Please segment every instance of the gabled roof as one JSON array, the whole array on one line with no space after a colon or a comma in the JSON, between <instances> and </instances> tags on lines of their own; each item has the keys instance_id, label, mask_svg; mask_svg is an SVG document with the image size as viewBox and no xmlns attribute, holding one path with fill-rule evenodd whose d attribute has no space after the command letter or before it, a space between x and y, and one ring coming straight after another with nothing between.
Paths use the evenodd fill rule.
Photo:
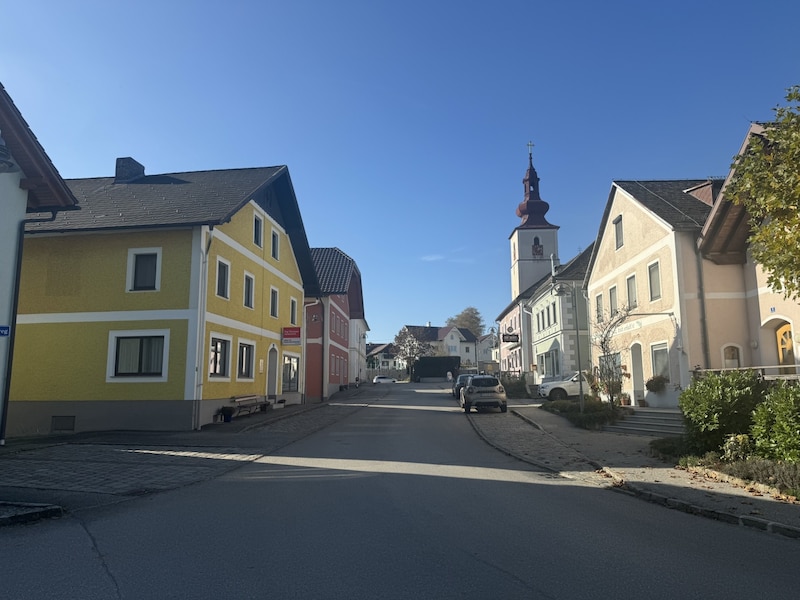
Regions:
<instances>
[{"instance_id":1,"label":"gabled roof","mask_svg":"<svg viewBox=\"0 0 800 600\"><path fill-rule=\"evenodd\" d=\"M699 234L711 210L711 206L694 193L689 193L706 184L714 183L707 179L659 180L614 180L612 185L600 224L596 240L587 271L586 280L593 268L596 258L596 253L599 248L610 217L610 213L615 197L615 189L620 189L645 209L663 221L675 231L694 231ZM720 186L711 185L712 189L718 190ZM712 203L714 198L709 199Z\"/></svg>"},{"instance_id":2,"label":"gabled roof","mask_svg":"<svg viewBox=\"0 0 800 600\"><path fill-rule=\"evenodd\" d=\"M700 180L641 181L636 180L624 181L614 181L613 184L627 193L648 210L665 221L675 230L701 229L712 207L686 191L706 183L708 179Z\"/></svg>"},{"instance_id":3,"label":"gabled roof","mask_svg":"<svg viewBox=\"0 0 800 600\"><path fill-rule=\"evenodd\" d=\"M72 209L78 208L78 202L69 189L6 91L0 83L0 133L13 160L20 168L24 176L19 185L28 191L27 208L29 212Z\"/></svg>"},{"instance_id":4,"label":"gabled roof","mask_svg":"<svg viewBox=\"0 0 800 600\"><path fill-rule=\"evenodd\" d=\"M285 230L291 241L307 296L319 296L319 286L299 208L287 167L283 166L171 173L155 175L144 175L144 168L131 158L117 160L117 177L109 177L65 180L81 205L82 211L60 212L52 222L27 224L26 233L80 232L191 227L204 225L213 227L226 223L252 199ZM121 160L125 164L133 163L141 169L141 176L123 179L119 176Z\"/></svg>"},{"instance_id":5,"label":"gabled roof","mask_svg":"<svg viewBox=\"0 0 800 600\"><path fill-rule=\"evenodd\" d=\"M450 326L441 327L425 326L413 326L407 325L406 328L418 341L430 343L443 341L451 330L455 329L464 337L464 341L472 343L476 342L477 338L469 329Z\"/></svg>"},{"instance_id":6,"label":"gabled roof","mask_svg":"<svg viewBox=\"0 0 800 600\"><path fill-rule=\"evenodd\" d=\"M363 294L360 272L355 261L338 248L311 248L310 252L320 286L321 296L336 295L348 295L351 318L364 318Z\"/></svg>"}]
</instances>

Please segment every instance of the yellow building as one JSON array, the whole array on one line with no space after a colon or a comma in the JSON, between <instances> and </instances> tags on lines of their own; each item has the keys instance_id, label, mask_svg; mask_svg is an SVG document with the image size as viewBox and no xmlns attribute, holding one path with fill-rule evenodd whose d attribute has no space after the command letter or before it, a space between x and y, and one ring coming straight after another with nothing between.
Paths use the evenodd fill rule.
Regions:
<instances>
[{"instance_id":1,"label":"yellow building","mask_svg":"<svg viewBox=\"0 0 800 600\"><path fill-rule=\"evenodd\" d=\"M298 204L286 166L147 175L142 165L130 158L117 159L115 177L66 180L82 209L26 226L8 424L10 436L105 429L195 429L216 419L220 408L234 397L255 396L277 407L302 401L304 392L303 299L320 293Z\"/></svg>"}]
</instances>

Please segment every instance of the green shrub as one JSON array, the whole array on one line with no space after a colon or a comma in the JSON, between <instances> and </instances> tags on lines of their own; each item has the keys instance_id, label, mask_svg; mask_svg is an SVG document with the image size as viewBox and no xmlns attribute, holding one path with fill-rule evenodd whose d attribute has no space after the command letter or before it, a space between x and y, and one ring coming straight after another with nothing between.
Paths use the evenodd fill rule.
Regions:
<instances>
[{"instance_id":1,"label":"green shrub","mask_svg":"<svg viewBox=\"0 0 800 600\"><path fill-rule=\"evenodd\" d=\"M583 414L580 410L580 404L578 400L561 400L542 403L541 409L561 415L574 425L586 429L599 429L606 424L616 422L618 416L609 404L589 397L585 397Z\"/></svg>"},{"instance_id":2,"label":"green shrub","mask_svg":"<svg viewBox=\"0 0 800 600\"><path fill-rule=\"evenodd\" d=\"M722 465L718 467L724 473L743 480L756 482L771 486L776 488L785 494L796 496L800 495L800 464L780 462L752 457L746 460Z\"/></svg>"},{"instance_id":3,"label":"green shrub","mask_svg":"<svg viewBox=\"0 0 800 600\"><path fill-rule=\"evenodd\" d=\"M752 422L753 409L764 399L766 385L754 371L731 371L719 374L710 374L693 382L691 386L680 394L679 404L684 416L688 442L695 452L717 451L721 449L727 435L748 433Z\"/></svg>"},{"instance_id":4,"label":"green shrub","mask_svg":"<svg viewBox=\"0 0 800 600\"><path fill-rule=\"evenodd\" d=\"M756 454L762 458L795 463L800 462L800 387L783 383L771 388L764 402L755 409L751 431L755 446Z\"/></svg>"},{"instance_id":5,"label":"green shrub","mask_svg":"<svg viewBox=\"0 0 800 600\"><path fill-rule=\"evenodd\" d=\"M506 391L507 397L513 399L524 399L529 397L524 378L516 379L513 380L504 378L501 382Z\"/></svg>"}]
</instances>

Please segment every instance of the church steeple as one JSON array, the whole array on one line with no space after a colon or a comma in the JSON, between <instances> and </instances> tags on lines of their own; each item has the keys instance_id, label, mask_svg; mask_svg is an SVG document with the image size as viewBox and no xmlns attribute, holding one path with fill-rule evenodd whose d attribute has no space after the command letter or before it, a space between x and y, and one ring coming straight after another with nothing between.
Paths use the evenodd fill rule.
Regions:
<instances>
[{"instance_id":1,"label":"church steeple","mask_svg":"<svg viewBox=\"0 0 800 600\"><path fill-rule=\"evenodd\" d=\"M539 191L539 178L532 162L532 154L533 142L528 142L529 156L529 166L524 178L523 182L525 190L524 199L518 206L516 210L516 215L522 219L519 228L551 228L554 226L546 220L545 215L549 209L549 204L541 199Z\"/></svg>"}]
</instances>

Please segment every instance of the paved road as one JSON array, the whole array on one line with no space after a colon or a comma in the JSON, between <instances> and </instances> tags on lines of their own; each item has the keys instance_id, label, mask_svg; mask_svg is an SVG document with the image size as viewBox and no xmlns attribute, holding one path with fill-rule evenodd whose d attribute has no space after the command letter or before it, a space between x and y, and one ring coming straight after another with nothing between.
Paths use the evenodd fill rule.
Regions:
<instances>
[{"instance_id":1,"label":"paved road","mask_svg":"<svg viewBox=\"0 0 800 600\"><path fill-rule=\"evenodd\" d=\"M547 437L523 435L529 424L512 414L476 413L467 418L440 389L396 386L380 391L369 388L360 395L272 423L243 419L232 427L176 436L167 444L156 444L157 436L134 436L151 443L123 443L122 435L113 436L113 444L102 443L103 436L88 436L85 444L33 450L83 482L91 491L61 490L69 513L62 518L0 530L4 594L14 598L377 598L736 598L780 595L797 586L797 574L785 567L800 559L800 546L793 540L690 516L607 491L607 478L595 473L591 464L562 443L548 450ZM195 482L158 480L167 493L147 494L159 471L177 464L189 467ZM518 439L516 451L530 456L523 462L486 444L474 431ZM120 486L113 480L127 471L140 473ZM16 456L10 461L40 460ZM111 474L98 479L99 469ZM69 476L58 485L70 486Z\"/></svg>"}]
</instances>

